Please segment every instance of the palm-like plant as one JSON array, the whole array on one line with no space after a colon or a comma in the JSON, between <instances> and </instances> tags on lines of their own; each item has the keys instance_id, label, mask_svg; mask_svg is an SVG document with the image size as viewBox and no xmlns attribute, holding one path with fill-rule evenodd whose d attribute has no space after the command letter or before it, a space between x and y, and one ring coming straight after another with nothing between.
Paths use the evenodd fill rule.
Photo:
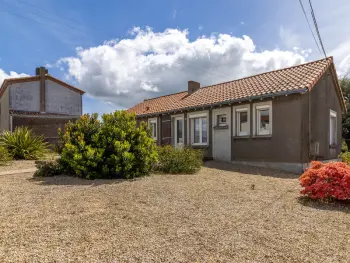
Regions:
<instances>
[{"instance_id":1,"label":"palm-like plant","mask_svg":"<svg viewBox=\"0 0 350 263\"><path fill-rule=\"evenodd\" d=\"M17 127L14 132L8 131L4 131L0 136L0 146L6 147L10 155L15 159L36 160L44 156L47 151L48 147L48 143L44 142L43 136L39 136L34 134L31 130L26 127Z\"/></svg>"}]
</instances>

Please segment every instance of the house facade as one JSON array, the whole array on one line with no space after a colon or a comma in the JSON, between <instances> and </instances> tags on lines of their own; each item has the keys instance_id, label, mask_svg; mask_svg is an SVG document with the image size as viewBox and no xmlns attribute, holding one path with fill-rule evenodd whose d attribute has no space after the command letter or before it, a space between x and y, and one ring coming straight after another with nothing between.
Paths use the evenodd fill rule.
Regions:
<instances>
[{"instance_id":1,"label":"house facade","mask_svg":"<svg viewBox=\"0 0 350 263\"><path fill-rule=\"evenodd\" d=\"M138 122L144 121L148 123L152 131L152 135L159 145L170 144L177 148L186 145L204 149L206 157L218 160L257 166L264 166L298 173L302 172L308 163L313 160L331 160L337 158L341 150L341 120L342 114L346 109L332 58L320 60L292 67L265 73L250 77L201 88L199 82L189 81L187 91L147 100L127 110L136 114Z\"/></svg>"},{"instance_id":2,"label":"house facade","mask_svg":"<svg viewBox=\"0 0 350 263\"><path fill-rule=\"evenodd\" d=\"M56 143L58 139L58 128L64 128L64 125L70 120L75 120L81 116L82 112L82 96L85 92L49 75L47 69L43 67L36 69L36 76L6 79L3 81L0 91L0 108L1 112L0 123L0 131L9 130L13 131L16 127L22 126L26 126L33 130L37 134L43 135L45 139L51 143Z\"/></svg>"}]
</instances>

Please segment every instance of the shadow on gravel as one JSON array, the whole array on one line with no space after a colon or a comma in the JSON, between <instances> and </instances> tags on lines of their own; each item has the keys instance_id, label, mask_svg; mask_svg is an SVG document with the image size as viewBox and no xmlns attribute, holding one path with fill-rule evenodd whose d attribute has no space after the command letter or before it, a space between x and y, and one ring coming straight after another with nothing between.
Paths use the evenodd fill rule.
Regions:
<instances>
[{"instance_id":1,"label":"shadow on gravel","mask_svg":"<svg viewBox=\"0 0 350 263\"><path fill-rule=\"evenodd\" d=\"M336 201L331 201L329 202L311 199L310 197L302 196L301 196L297 198L298 203L299 203L304 206L313 208L315 209L333 211L338 211L350 214L350 200Z\"/></svg>"},{"instance_id":2,"label":"shadow on gravel","mask_svg":"<svg viewBox=\"0 0 350 263\"><path fill-rule=\"evenodd\" d=\"M74 186L78 185L87 186L93 186L108 185L121 183L126 182L131 182L139 180L139 178L135 179L100 179L90 180L78 178L77 177L67 176L61 175L63 176L43 177L37 177L29 178L28 180L35 183L39 185L68 185Z\"/></svg>"},{"instance_id":3,"label":"shadow on gravel","mask_svg":"<svg viewBox=\"0 0 350 263\"><path fill-rule=\"evenodd\" d=\"M285 172L277 170L265 168L256 167L243 165L239 165L230 163L215 161L207 161L204 163L204 167L217 169L227 171L250 175L256 175L265 176L283 179L297 179L300 175Z\"/></svg>"}]
</instances>

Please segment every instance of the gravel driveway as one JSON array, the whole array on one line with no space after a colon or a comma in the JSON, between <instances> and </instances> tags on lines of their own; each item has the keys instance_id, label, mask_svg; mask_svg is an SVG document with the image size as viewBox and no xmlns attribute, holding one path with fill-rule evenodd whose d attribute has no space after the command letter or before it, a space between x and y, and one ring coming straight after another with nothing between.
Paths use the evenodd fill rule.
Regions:
<instances>
[{"instance_id":1,"label":"gravel driveway","mask_svg":"<svg viewBox=\"0 0 350 263\"><path fill-rule=\"evenodd\" d=\"M39 179L33 179L31 173L0 176L0 262L350 262L350 208L345 204L324 205L299 198L299 185L294 175L264 169L235 166L213 162L209 162L197 175L156 175L132 181L100 180L90 181L67 177L58 177Z\"/></svg>"}]
</instances>

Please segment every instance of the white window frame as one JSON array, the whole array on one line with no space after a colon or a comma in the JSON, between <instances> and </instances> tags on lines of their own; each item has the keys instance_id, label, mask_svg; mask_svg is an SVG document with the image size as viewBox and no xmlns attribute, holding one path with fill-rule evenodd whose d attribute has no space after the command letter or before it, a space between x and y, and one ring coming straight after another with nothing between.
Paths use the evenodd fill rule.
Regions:
<instances>
[{"instance_id":1,"label":"white window frame","mask_svg":"<svg viewBox=\"0 0 350 263\"><path fill-rule=\"evenodd\" d=\"M249 125L251 124L250 117L250 104L246 104L248 105L243 105L235 107L233 107L233 118L234 128L234 132L233 136L234 136L241 137L239 136L245 137L250 135L251 126ZM239 127L240 129L239 122L239 117L238 117L240 112L247 112L248 130L248 132L240 132Z\"/></svg>"},{"instance_id":2,"label":"white window frame","mask_svg":"<svg viewBox=\"0 0 350 263\"><path fill-rule=\"evenodd\" d=\"M329 145L336 145L337 143L337 125L338 127L337 118L337 112L330 110L329 121ZM333 127L332 126L332 118L335 118L335 127ZM334 142L332 142L332 130L334 133ZM332 129L334 128L334 130Z\"/></svg>"},{"instance_id":3,"label":"white window frame","mask_svg":"<svg viewBox=\"0 0 350 263\"><path fill-rule=\"evenodd\" d=\"M185 129L184 131L185 125L185 121L184 114L179 114L181 115L172 115L171 118L172 118L174 122L173 123L173 127L174 129L173 134L174 138L173 143L175 147L179 147L180 146L185 145ZM182 120L182 134L183 140L182 144L178 144L177 141L177 120Z\"/></svg>"},{"instance_id":4,"label":"white window frame","mask_svg":"<svg viewBox=\"0 0 350 263\"><path fill-rule=\"evenodd\" d=\"M272 101L269 101L265 102L257 103L253 104L253 128L254 136L272 136L273 127L272 110ZM259 129L260 125L260 118L258 119L257 109L258 110L266 110L264 109L269 109L269 120L270 126L269 131L265 132L261 132Z\"/></svg>"},{"instance_id":5,"label":"white window frame","mask_svg":"<svg viewBox=\"0 0 350 263\"><path fill-rule=\"evenodd\" d=\"M228 117L226 113L221 114L216 115L217 117L216 121L216 125L220 127L224 127L228 125ZM218 117L222 116L225 115L226 121L227 122L220 122L220 118Z\"/></svg>"},{"instance_id":6,"label":"white window frame","mask_svg":"<svg viewBox=\"0 0 350 263\"><path fill-rule=\"evenodd\" d=\"M187 127L190 127L187 132L188 138L187 136L189 144L196 146L197 145L208 145L209 143L210 134L209 127L209 116L208 111L204 111L202 112L198 112L190 114L188 114L188 118ZM200 143L194 143L194 124L192 128L192 120L196 118L204 118L204 116L207 120L207 142L202 143L202 122L200 119ZM189 136L189 129L191 132L191 136Z\"/></svg>"},{"instance_id":7,"label":"white window frame","mask_svg":"<svg viewBox=\"0 0 350 263\"><path fill-rule=\"evenodd\" d=\"M152 118L148 119L148 126L151 127L151 124L155 123L155 127L156 131L155 132L156 136L154 138L153 135L153 131L151 135L154 140L157 140L158 134L158 130L157 117L154 118Z\"/></svg>"}]
</instances>

